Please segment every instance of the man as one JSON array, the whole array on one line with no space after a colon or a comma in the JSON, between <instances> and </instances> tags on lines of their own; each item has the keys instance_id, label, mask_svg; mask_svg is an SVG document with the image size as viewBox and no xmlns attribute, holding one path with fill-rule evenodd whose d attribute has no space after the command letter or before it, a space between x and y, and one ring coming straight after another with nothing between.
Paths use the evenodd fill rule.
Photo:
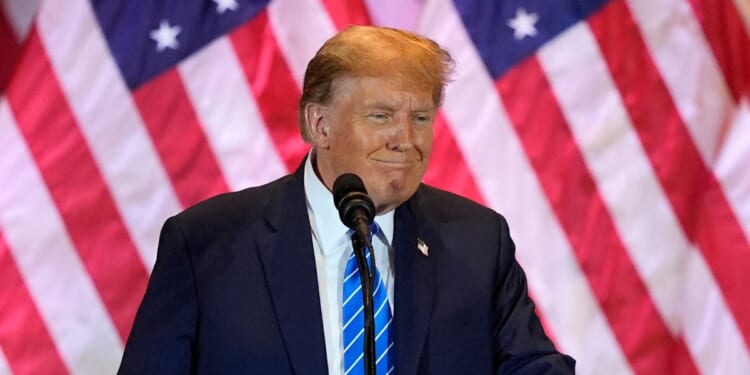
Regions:
<instances>
[{"instance_id":1,"label":"man","mask_svg":"<svg viewBox=\"0 0 750 375\"><path fill-rule=\"evenodd\" d=\"M294 173L269 184L209 199L166 221L162 231L157 261L127 344L120 371L124 374L171 373L342 374L362 373L361 309L347 312L347 307L362 295L345 291L347 281L357 272L348 272L352 250L347 229L339 220L330 191L335 179L345 172L361 176L378 212L373 242L381 307L376 314L387 317L378 326L378 373L415 374L474 374L497 373L562 374L573 373L574 360L557 352L544 333L527 294L525 276L514 258L514 248L504 219L495 212L464 199L420 184L431 154L433 120L453 64L450 55L431 40L400 30L370 27L351 27L328 40L308 65L299 109L301 132L313 148L303 165Z\"/></svg>"}]
</instances>

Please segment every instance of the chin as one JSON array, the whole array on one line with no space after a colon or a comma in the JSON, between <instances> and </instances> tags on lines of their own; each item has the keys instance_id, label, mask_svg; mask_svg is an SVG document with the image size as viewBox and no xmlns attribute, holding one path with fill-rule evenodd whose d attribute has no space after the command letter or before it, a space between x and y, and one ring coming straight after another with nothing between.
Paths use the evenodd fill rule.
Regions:
<instances>
[{"instance_id":1,"label":"chin","mask_svg":"<svg viewBox=\"0 0 750 375\"><path fill-rule=\"evenodd\" d=\"M392 184L385 186L385 190L374 191L370 194L376 206L376 211L380 214L384 213L399 206L409 199L415 192L418 185L406 187L401 184L396 185Z\"/></svg>"}]
</instances>

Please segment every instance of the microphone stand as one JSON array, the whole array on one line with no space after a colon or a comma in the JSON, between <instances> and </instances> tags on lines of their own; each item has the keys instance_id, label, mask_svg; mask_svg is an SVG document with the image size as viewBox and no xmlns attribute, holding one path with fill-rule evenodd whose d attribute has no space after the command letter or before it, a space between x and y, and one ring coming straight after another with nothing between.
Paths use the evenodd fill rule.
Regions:
<instances>
[{"instance_id":1,"label":"microphone stand","mask_svg":"<svg viewBox=\"0 0 750 375\"><path fill-rule=\"evenodd\" d=\"M365 374L370 375L376 375L375 340L374 314L373 299L373 289L375 262L375 257L372 246L369 239L369 227L365 221L358 229L362 229L366 228L366 230L358 230L353 233L351 238L361 282L364 308L364 352ZM368 267L366 257L367 248L370 252L370 267Z\"/></svg>"}]
</instances>

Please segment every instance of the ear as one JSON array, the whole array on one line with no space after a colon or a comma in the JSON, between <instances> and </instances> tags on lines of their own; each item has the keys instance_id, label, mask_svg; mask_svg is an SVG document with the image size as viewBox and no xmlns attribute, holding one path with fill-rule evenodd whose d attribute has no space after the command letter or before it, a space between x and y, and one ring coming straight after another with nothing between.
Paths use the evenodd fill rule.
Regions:
<instances>
[{"instance_id":1,"label":"ear","mask_svg":"<svg viewBox=\"0 0 750 375\"><path fill-rule=\"evenodd\" d=\"M305 107L305 115L307 130L313 144L317 148L322 149L326 149L330 146L328 140L329 134L329 123L330 121L328 108L323 105L315 103L308 103Z\"/></svg>"}]
</instances>

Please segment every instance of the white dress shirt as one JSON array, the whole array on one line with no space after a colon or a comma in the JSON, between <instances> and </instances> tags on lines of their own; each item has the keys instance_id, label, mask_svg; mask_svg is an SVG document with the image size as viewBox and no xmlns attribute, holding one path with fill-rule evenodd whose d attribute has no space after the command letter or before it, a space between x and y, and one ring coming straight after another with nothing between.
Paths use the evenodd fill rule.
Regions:
<instances>
[{"instance_id":1,"label":"white dress shirt","mask_svg":"<svg viewBox=\"0 0 750 375\"><path fill-rule=\"evenodd\" d=\"M312 162L313 155L309 154L305 164L304 181L308 215L310 220L324 331L328 368L331 375L343 374L342 301L344 275L347 261L353 250L351 241L347 235L348 228L342 223L333 202L332 194L319 179L313 169ZM380 228L372 242L376 259L376 266L386 287L391 310L393 313L394 290L394 277L392 268L393 260L392 241L394 225L394 210L376 217L375 221Z\"/></svg>"}]
</instances>

